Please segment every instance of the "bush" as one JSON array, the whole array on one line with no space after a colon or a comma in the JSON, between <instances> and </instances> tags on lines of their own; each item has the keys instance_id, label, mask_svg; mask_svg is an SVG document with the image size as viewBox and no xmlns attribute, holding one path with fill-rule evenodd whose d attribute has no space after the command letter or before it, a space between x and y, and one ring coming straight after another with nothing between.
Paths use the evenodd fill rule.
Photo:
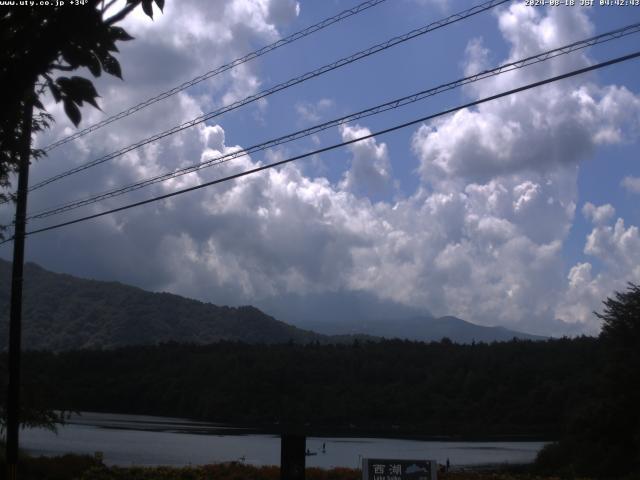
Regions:
<instances>
[{"instance_id":1,"label":"bush","mask_svg":"<svg viewBox=\"0 0 640 480\"><path fill-rule=\"evenodd\" d=\"M69 480L79 477L89 470L102 465L100 461L91 456L68 454L60 457L31 457L24 455L21 456L18 466L18 475L21 480ZM6 480L6 465L4 461L0 464L0 480Z\"/></svg>"}]
</instances>

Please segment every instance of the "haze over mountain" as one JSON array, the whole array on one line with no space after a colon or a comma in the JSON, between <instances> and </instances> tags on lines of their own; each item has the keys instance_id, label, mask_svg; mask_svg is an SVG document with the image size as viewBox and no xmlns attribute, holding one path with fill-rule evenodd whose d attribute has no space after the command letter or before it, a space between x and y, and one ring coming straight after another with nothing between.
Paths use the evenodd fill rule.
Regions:
<instances>
[{"instance_id":1,"label":"haze over mountain","mask_svg":"<svg viewBox=\"0 0 640 480\"><path fill-rule=\"evenodd\" d=\"M276 312L276 316L289 322L280 321L252 306L231 307L214 305L167 293L154 293L120 283L81 279L70 275L50 272L33 263L27 263L25 267L24 298L23 345L25 349L64 350L83 348L110 348L127 345L155 344L169 342L204 344L224 340L252 343L319 342L323 343L351 341L372 336L396 337L417 340L439 340L445 337L460 343L509 340L513 338L537 339L541 338L497 327L483 327L452 317L435 318L426 313L393 306L364 294L352 306L347 318L338 297L329 294L301 299L297 308L286 312ZM11 264L0 259L0 342L7 343ZM336 315L320 318L313 302L321 302L333 306ZM378 319L371 318L374 313L381 315Z\"/></svg>"},{"instance_id":2,"label":"haze over mountain","mask_svg":"<svg viewBox=\"0 0 640 480\"><path fill-rule=\"evenodd\" d=\"M410 307L388 300L382 300L367 292L308 294L304 296L290 295L278 302L273 301L257 303L261 308L283 321L301 328L310 330L327 335L338 335L361 334L379 337L408 339L422 341L438 341L446 337L458 343L508 341L514 338L526 340L542 340L546 337L524 333L497 326L490 327L478 325L453 316L434 317L429 311Z\"/></svg>"}]
</instances>

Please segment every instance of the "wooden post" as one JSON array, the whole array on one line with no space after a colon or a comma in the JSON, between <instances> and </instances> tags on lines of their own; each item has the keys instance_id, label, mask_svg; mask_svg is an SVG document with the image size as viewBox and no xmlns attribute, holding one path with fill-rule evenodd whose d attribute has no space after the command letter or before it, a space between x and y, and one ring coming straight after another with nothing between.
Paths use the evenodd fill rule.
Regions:
<instances>
[{"instance_id":1,"label":"wooden post","mask_svg":"<svg viewBox=\"0 0 640 480\"><path fill-rule=\"evenodd\" d=\"M305 475L306 436L299 434L282 433L281 438L281 480L305 480Z\"/></svg>"},{"instance_id":2,"label":"wooden post","mask_svg":"<svg viewBox=\"0 0 640 480\"><path fill-rule=\"evenodd\" d=\"M19 446L20 380L21 334L24 249L28 184L33 108L33 97L35 93L31 90L25 98L22 120L21 145L22 149L19 160L18 184L16 206L12 275L9 335L8 378L6 453L7 469L7 479L15 480L17 475L18 451Z\"/></svg>"}]
</instances>

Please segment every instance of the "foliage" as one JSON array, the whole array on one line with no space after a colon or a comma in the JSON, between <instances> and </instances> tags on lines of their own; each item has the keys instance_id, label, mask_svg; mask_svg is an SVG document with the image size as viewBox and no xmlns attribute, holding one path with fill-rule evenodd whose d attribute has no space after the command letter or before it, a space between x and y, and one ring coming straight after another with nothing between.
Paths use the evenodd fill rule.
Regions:
<instances>
[{"instance_id":1,"label":"foliage","mask_svg":"<svg viewBox=\"0 0 640 480\"><path fill-rule=\"evenodd\" d=\"M58 457L31 457L21 452L18 466L19 478L23 480L67 480L74 479L79 477L91 469L101 466L100 462L91 456L70 454ZM5 480L7 471L5 466L4 457L0 461L0 480ZM0 452L5 451L2 448Z\"/></svg>"},{"instance_id":2,"label":"foliage","mask_svg":"<svg viewBox=\"0 0 640 480\"><path fill-rule=\"evenodd\" d=\"M25 375L37 385L50 385L46 397L51 408L189 417L221 422L231 422L276 431L285 423L293 423L315 433L383 433L387 435L411 434L428 436L443 435L494 438L499 435L555 437L560 433L559 426L575 406L588 397L601 355L598 341L592 337L541 342L518 341L490 344L460 345L436 342L428 344L404 341L362 342L350 345L291 344L257 345L223 342L205 346L171 344L131 347L105 351L28 352L23 361Z\"/></svg>"},{"instance_id":3,"label":"foliage","mask_svg":"<svg viewBox=\"0 0 640 480\"><path fill-rule=\"evenodd\" d=\"M30 480L191 480L278 480L280 476L279 466L253 466L235 462L189 467L108 467L99 463L92 457L76 455L66 455L62 457L44 458L22 458L20 466L21 479ZM472 470L466 469L438 473L439 480L560 480L557 475L544 477L516 471L512 469L495 471L489 470ZM305 478L309 480L361 480L361 470L339 467L330 469L306 468ZM0 480L4 480L5 471L0 463Z\"/></svg>"},{"instance_id":4,"label":"foliage","mask_svg":"<svg viewBox=\"0 0 640 480\"><path fill-rule=\"evenodd\" d=\"M547 447L540 453L537 463L543 471L562 472L565 476L584 475L594 475L600 477L617 477L640 472L640 374L640 286L630 283L626 292L616 292L613 298L605 299L603 313L595 313L603 322L600 340L602 347L602 363L587 400L578 405L574 414L568 419L566 429L560 441Z\"/></svg>"},{"instance_id":5,"label":"foliage","mask_svg":"<svg viewBox=\"0 0 640 480\"><path fill-rule=\"evenodd\" d=\"M640 286L629 282L627 292L616 292L613 299L608 297L604 302L605 308L602 314L596 312L596 316L603 321L601 337L608 345L614 361L627 361L632 360L636 366L640 355L640 320Z\"/></svg>"},{"instance_id":6,"label":"foliage","mask_svg":"<svg viewBox=\"0 0 640 480\"><path fill-rule=\"evenodd\" d=\"M40 97L48 91L56 102L62 102L67 115L76 127L81 119L80 107L86 102L99 109L96 100L98 93L90 80L79 76L58 76L58 71L71 72L85 66L95 78L103 72L122 78L120 66L113 53L119 51L115 43L133 39L124 29L115 25L140 4L149 17L153 16L153 1L162 10L165 0L127 0L126 4L116 12L112 11L114 1L87 0L86 4L74 8L31 6L4 8L0 14L0 106L0 202L13 197L5 191L11 187L11 174L18 171L19 159L26 146L23 144L28 125L24 113L33 107L38 111L32 118L31 132L36 133L48 127L53 119L45 110ZM64 420L64 412L54 412L42 405L42 400L37 398L27 399L21 411L21 424L28 426L43 426L54 429L56 423ZM45 154L41 149L31 150L31 158L37 159ZM0 240L7 227L0 225ZM4 407L0 404L0 413L5 420ZM3 282L7 289L11 282Z\"/></svg>"},{"instance_id":7,"label":"foliage","mask_svg":"<svg viewBox=\"0 0 640 480\"><path fill-rule=\"evenodd\" d=\"M37 112L34 116L32 128L34 132L47 128L53 119L45 110L40 97L48 91L56 102L62 102L67 116L77 126L81 119L80 107L86 102L98 108L97 102L98 94L91 81L79 76L60 76L58 72L71 72L83 67L87 68L93 76L98 77L103 72L122 78L122 72L118 61L113 54L118 51L117 42L133 39L123 28L114 25L123 19L139 4L148 16L153 17L153 2L162 10L165 0L128 0L122 8L113 13L114 1L88 0L86 4L72 8L67 6L53 7L32 6L6 7L0 12L0 77L0 133L0 201L13 197L5 191L11 187L11 174L17 172L20 153L23 148L21 138L24 111L33 104ZM41 150L32 150L32 158L39 158L45 153Z\"/></svg>"},{"instance_id":8,"label":"foliage","mask_svg":"<svg viewBox=\"0 0 640 480\"><path fill-rule=\"evenodd\" d=\"M20 422L23 427L32 428L38 427L47 429L54 432L58 431L56 426L64 424L72 412L64 410L52 410L49 405L48 399L55 387L49 382L39 385L32 376L22 377L21 388ZM4 381L0 383L0 435L4 435L6 426L6 422L7 416L4 401L7 397L7 382ZM4 380L8 369L6 355L0 358L0 374Z\"/></svg>"},{"instance_id":9,"label":"foliage","mask_svg":"<svg viewBox=\"0 0 640 480\"><path fill-rule=\"evenodd\" d=\"M44 458L23 458L20 463L19 470L22 478L26 480L179 480L278 480L280 476L280 468L276 466L268 466L256 467L235 462L191 467L107 467L91 457L76 455L66 455L62 457ZM344 468L335 468L327 470L316 468L309 468L305 471L307 480L360 480L361 474L359 470ZM0 463L0 480L4 480L6 471Z\"/></svg>"}]
</instances>

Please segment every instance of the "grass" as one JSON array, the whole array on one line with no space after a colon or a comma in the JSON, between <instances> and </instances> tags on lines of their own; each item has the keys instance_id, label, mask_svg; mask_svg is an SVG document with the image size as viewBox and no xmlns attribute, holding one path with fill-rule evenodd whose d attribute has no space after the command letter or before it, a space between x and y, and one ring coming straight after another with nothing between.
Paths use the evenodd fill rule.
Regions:
<instances>
[{"instance_id":1,"label":"grass","mask_svg":"<svg viewBox=\"0 0 640 480\"><path fill-rule=\"evenodd\" d=\"M235 462L189 467L107 467L100 461L90 456L70 455L58 457L31 457L23 455L20 461L18 476L21 480L280 480L280 470L278 466L269 466L257 467ZM469 470L452 471L438 474L438 480L561 480L558 476L540 476L533 473L528 469L523 469ZM306 480L361 480L361 471L357 469L337 468L327 470L318 468L307 468L306 473ZM6 480L6 468L3 461L0 461L0 480Z\"/></svg>"}]
</instances>

